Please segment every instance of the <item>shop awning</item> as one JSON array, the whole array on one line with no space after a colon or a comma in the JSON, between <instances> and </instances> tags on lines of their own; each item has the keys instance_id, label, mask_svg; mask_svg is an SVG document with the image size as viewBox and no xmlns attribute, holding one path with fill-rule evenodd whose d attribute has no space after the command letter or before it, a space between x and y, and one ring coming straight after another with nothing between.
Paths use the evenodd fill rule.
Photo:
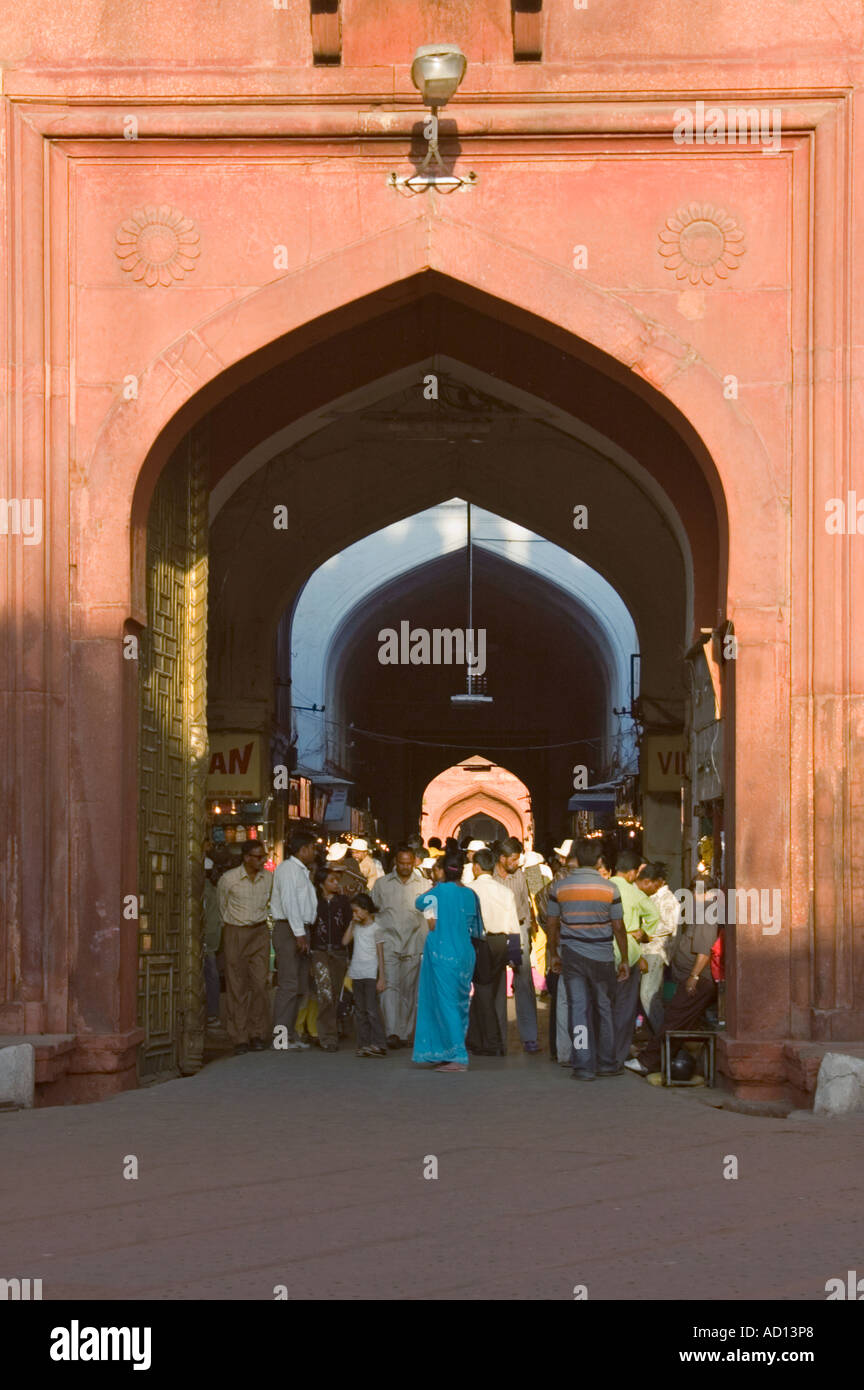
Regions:
<instances>
[{"instance_id":1,"label":"shop awning","mask_svg":"<svg viewBox=\"0 0 864 1390\"><path fill-rule=\"evenodd\" d=\"M292 771L291 776L304 778L310 780L316 785L324 787L341 785L348 786L354 785L353 781L299 764Z\"/></svg>"},{"instance_id":2,"label":"shop awning","mask_svg":"<svg viewBox=\"0 0 864 1390\"><path fill-rule=\"evenodd\" d=\"M614 814L617 797L618 786L613 785L585 789L574 794L568 802L568 812L580 811L591 812L597 814Z\"/></svg>"}]
</instances>

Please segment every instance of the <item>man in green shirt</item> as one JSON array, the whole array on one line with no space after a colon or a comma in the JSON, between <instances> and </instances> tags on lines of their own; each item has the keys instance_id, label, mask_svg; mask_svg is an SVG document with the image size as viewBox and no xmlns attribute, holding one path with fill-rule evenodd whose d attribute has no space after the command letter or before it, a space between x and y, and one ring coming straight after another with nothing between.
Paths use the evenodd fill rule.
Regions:
<instances>
[{"instance_id":1,"label":"man in green shirt","mask_svg":"<svg viewBox=\"0 0 864 1390\"><path fill-rule=\"evenodd\" d=\"M622 1070L629 1057L636 1017L638 1012L641 977L642 943L650 939L660 922L660 916L649 897L637 887L635 881L643 861L641 856L630 850L623 850L618 855L616 873L611 880L618 888L622 903L624 928L627 936L629 975L626 980L617 980L612 1002L612 1011L616 1067ZM620 964L621 956L616 942L615 947L615 964Z\"/></svg>"},{"instance_id":2,"label":"man in green shirt","mask_svg":"<svg viewBox=\"0 0 864 1390\"><path fill-rule=\"evenodd\" d=\"M685 923L679 934L670 967L671 976L677 985L675 994L665 1007L663 1025L658 1036L641 1049L638 1056L626 1062L625 1067L641 1075L656 1072L660 1066L663 1037L667 1031L690 1029L696 1025L705 1009L716 997L716 988L711 969L711 952L719 928L704 921L707 914L705 900L696 906L695 919ZM712 893L716 884L691 883L691 891Z\"/></svg>"}]
</instances>

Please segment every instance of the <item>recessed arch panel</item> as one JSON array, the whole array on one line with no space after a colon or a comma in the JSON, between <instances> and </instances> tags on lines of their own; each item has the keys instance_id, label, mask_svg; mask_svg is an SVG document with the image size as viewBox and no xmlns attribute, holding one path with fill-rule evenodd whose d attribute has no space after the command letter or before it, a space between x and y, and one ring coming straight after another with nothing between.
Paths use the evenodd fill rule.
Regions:
<instances>
[{"instance_id":1,"label":"recessed arch panel","mask_svg":"<svg viewBox=\"0 0 864 1390\"><path fill-rule=\"evenodd\" d=\"M727 526L722 486L706 450L692 426L663 393L623 365L615 354L530 311L429 269L384 290L379 289L282 334L224 368L165 421L137 478L131 510L134 559L153 484L175 443L195 420L212 410L213 438L211 485L218 493L223 478L244 458L298 420L410 362L425 362L431 351L445 353L569 413L578 400L578 419L635 458L669 498L689 538L694 558L694 622L716 621L725 587ZM94 469L113 461L115 478L127 422L116 412L106 423L94 456ZM140 565L133 564L133 601L140 602ZM617 326L616 319L625 309L606 317L602 338ZM139 406L138 422L146 437L145 409ZM572 297L573 279L569 277L566 292ZM326 556L318 554L307 572Z\"/></svg>"}]
</instances>

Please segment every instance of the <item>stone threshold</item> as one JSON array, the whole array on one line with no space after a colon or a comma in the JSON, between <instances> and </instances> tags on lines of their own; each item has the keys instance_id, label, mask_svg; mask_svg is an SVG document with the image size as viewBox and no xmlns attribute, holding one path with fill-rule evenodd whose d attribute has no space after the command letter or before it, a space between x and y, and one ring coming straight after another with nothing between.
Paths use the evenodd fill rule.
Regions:
<instances>
[{"instance_id":1,"label":"stone threshold","mask_svg":"<svg viewBox=\"0 0 864 1390\"><path fill-rule=\"evenodd\" d=\"M133 1089L136 1084L136 1053L145 1031L137 1028L126 1033L96 1035L77 1033L32 1033L0 1034L0 1050L25 1044L32 1045L34 1052L35 1090L35 1106L86 1102L102 1099L121 1090Z\"/></svg>"},{"instance_id":2,"label":"stone threshold","mask_svg":"<svg viewBox=\"0 0 864 1390\"><path fill-rule=\"evenodd\" d=\"M824 1057L829 1054L838 1059L833 1068L844 1076L857 1075L864 1077L864 1041L763 1040L739 1039L721 1031L717 1031L717 1087L737 1100L770 1107L766 1113L781 1114L781 1107L812 1111L816 1094L818 1073ZM142 1034L139 1029L127 1035L98 1038L67 1033L47 1034L0 1034L0 1049L27 1043L34 1047L36 1105L100 1099L119 1090L135 1088L134 1053ZM214 1060L230 1049L223 1039L208 1039L204 1060ZM72 1088L66 1073L80 1073L90 1078ZM847 1089L853 1084L847 1079L842 1083ZM864 1107L864 1080L860 1081Z\"/></svg>"},{"instance_id":3,"label":"stone threshold","mask_svg":"<svg viewBox=\"0 0 864 1390\"><path fill-rule=\"evenodd\" d=\"M812 1109L816 1093L819 1070L824 1057L829 1054L839 1058L850 1058L849 1071L860 1069L864 1058L864 1041L778 1039L774 1040L739 1039L721 1032L718 1036L718 1078L724 1088L740 1099L761 1102L785 1102L798 1109Z\"/></svg>"},{"instance_id":4,"label":"stone threshold","mask_svg":"<svg viewBox=\"0 0 864 1390\"><path fill-rule=\"evenodd\" d=\"M0 1034L0 1049L25 1044L33 1045L35 1055L35 1082L36 1086L54 1081L67 1070L69 1058L76 1045L77 1034Z\"/></svg>"}]
</instances>

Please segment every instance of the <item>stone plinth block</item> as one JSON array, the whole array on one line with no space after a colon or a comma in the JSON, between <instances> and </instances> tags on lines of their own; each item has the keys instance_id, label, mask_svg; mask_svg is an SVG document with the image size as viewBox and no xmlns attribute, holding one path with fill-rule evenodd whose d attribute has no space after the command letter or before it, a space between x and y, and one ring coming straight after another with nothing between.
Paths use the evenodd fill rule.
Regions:
<instances>
[{"instance_id":1,"label":"stone plinth block","mask_svg":"<svg viewBox=\"0 0 864 1390\"><path fill-rule=\"evenodd\" d=\"M814 1106L814 1112L841 1114L864 1109L864 1059L843 1054L826 1053L819 1068Z\"/></svg>"},{"instance_id":2,"label":"stone plinth block","mask_svg":"<svg viewBox=\"0 0 864 1390\"><path fill-rule=\"evenodd\" d=\"M28 1108L34 1106L35 1076L35 1053L32 1045L25 1043L0 1048L0 1103L11 1103Z\"/></svg>"}]
</instances>

